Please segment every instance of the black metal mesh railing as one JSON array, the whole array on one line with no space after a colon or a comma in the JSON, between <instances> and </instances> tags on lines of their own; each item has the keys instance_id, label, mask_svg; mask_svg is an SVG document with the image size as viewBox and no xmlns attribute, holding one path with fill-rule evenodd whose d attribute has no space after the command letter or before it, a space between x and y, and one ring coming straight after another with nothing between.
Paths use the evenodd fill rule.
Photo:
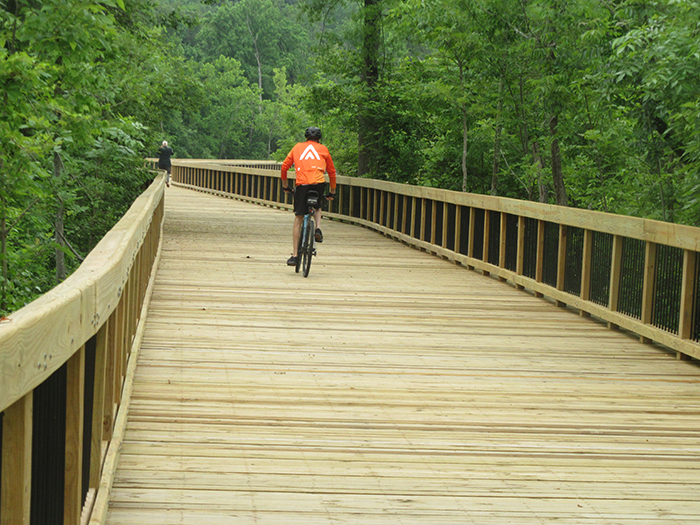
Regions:
<instances>
[{"instance_id":1,"label":"black metal mesh railing","mask_svg":"<svg viewBox=\"0 0 700 525\"><path fill-rule=\"evenodd\" d=\"M694 275L695 277L693 285L693 309L691 317L693 324L690 333L690 338L694 341L700 341L700 256L695 253L695 264Z\"/></svg>"},{"instance_id":2,"label":"black metal mesh railing","mask_svg":"<svg viewBox=\"0 0 700 525\"><path fill-rule=\"evenodd\" d=\"M66 398L67 366L65 364L34 389L33 396L32 463L31 486L31 525L39 525L63 523L65 471Z\"/></svg>"},{"instance_id":3,"label":"black metal mesh railing","mask_svg":"<svg viewBox=\"0 0 700 525\"><path fill-rule=\"evenodd\" d=\"M523 268L523 275L530 278L536 279L537 264L538 220L525 217L524 222L525 226L524 239Z\"/></svg>"},{"instance_id":4,"label":"black metal mesh railing","mask_svg":"<svg viewBox=\"0 0 700 525\"><path fill-rule=\"evenodd\" d=\"M468 254L469 239L470 231L470 210L468 207L460 206L460 236L459 251L463 256Z\"/></svg>"},{"instance_id":5,"label":"black metal mesh railing","mask_svg":"<svg viewBox=\"0 0 700 525\"><path fill-rule=\"evenodd\" d=\"M590 282L590 295L589 300L601 306L609 306L611 267L612 263L613 235L595 231L591 233L592 235Z\"/></svg>"},{"instance_id":6,"label":"black metal mesh railing","mask_svg":"<svg viewBox=\"0 0 700 525\"><path fill-rule=\"evenodd\" d=\"M567 229L566 254L564 281L564 291L573 295L580 296L581 292L581 285L583 258L584 232L581 228L569 227Z\"/></svg>"},{"instance_id":7,"label":"black metal mesh railing","mask_svg":"<svg viewBox=\"0 0 700 525\"><path fill-rule=\"evenodd\" d=\"M500 257L500 245L501 247L500 239L501 213L491 212L489 219L489 231L488 254L488 263L498 266Z\"/></svg>"},{"instance_id":8,"label":"black metal mesh railing","mask_svg":"<svg viewBox=\"0 0 700 525\"><path fill-rule=\"evenodd\" d=\"M518 217L511 214L506 214L506 225L505 268L513 272L517 271L517 256L518 234Z\"/></svg>"},{"instance_id":9,"label":"black metal mesh railing","mask_svg":"<svg viewBox=\"0 0 700 525\"><path fill-rule=\"evenodd\" d=\"M351 216L356 218L360 218L362 188L356 187L351 187L352 199L352 205Z\"/></svg>"},{"instance_id":10,"label":"black metal mesh railing","mask_svg":"<svg viewBox=\"0 0 700 525\"><path fill-rule=\"evenodd\" d=\"M435 223L434 227L435 231L435 237L434 241L436 245L443 246L444 212L444 208L445 204L440 201L431 201L436 210L435 217Z\"/></svg>"},{"instance_id":11,"label":"black metal mesh railing","mask_svg":"<svg viewBox=\"0 0 700 525\"><path fill-rule=\"evenodd\" d=\"M446 241L446 248L450 250L455 250L455 234L456 212L456 205L452 204L446 204L447 208L447 224L442 226L447 228Z\"/></svg>"},{"instance_id":12,"label":"black metal mesh railing","mask_svg":"<svg viewBox=\"0 0 700 525\"><path fill-rule=\"evenodd\" d=\"M642 302L644 278L645 248L645 242L637 239L625 238L623 240L618 307L618 311L635 318L640 319L642 311Z\"/></svg>"},{"instance_id":13,"label":"black metal mesh railing","mask_svg":"<svg viewBox=\"0 0 700 525\"><path fill-rule=\"evenodd\" d=\"M559 227L558 223L544 222L544 237L542 269L542 281L548 285L553 287L557 287L558 269Z\"/></svg>"},{"instance_id":14,"label":"black metal mesh railing","mask_svg":"<svg viewBox=\"0 0 700 525\"><path fill-rule=\"evenodd\" d=\"M653 325L673 333L678 333L680 314L680 302L683 273L683 251L678 248L663 245L659 245L657 253L657 265L655 289L653 307Z\"/></svg>"},{"instance_id":15,"label":"black metal mesh railing","mask_svg":"<svg viewBox=\"0 0 700 525\"><path fill-rule=\"evenodd\" d=\"M474 237L473 242L473 252L472 256L476 259L484 261L484 235L485 213L485 209L474 208L474 224L473 233Z\"/></svg>"},{"instance_id":16,"label":"black metal mesh railing","mask_svg":"<svg viewBox=\"0 0 700 525\"><path fill-rule=\"evenodd\" d=\"M432 200L428 199L423 199L424 207L424 213L425 215L423 232L419 238L420 240L429 241L431 240L431 234L433 226L433 208L434 204Z\"/></svg>"},{"instance_id":17,"label":"black metal mesh railing","mask_svg":"<svg viewBox=\"0 0 700 525\"><path fill-rule=\"evenodd\" d=\"M414 218L413 227L413 237L417 239L421 239L421 223L423 211L422 206L421 199L417 198L412 199L412 205L414 209L412 213Z\"/></svg>"}]
</instances>

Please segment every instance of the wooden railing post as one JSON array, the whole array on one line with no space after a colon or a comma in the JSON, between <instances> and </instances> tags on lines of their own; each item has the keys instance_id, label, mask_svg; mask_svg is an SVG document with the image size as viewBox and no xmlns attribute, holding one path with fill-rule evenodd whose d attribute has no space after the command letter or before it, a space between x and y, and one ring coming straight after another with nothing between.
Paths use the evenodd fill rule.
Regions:
<instances>
[{"instance_id":1,"label":"wooden railing post","mask_svg":"<svg viewBox=\"0 0 700 525\"><path fill-rule=\"evenodd\" d=\"M412 203L411 208L410 227L409 229L411 238L415 238L415 227L416 205L416 197L410 197Z\"/></svg>"},{"instance_id":2,"label":"wooden railing post","mask_svg":"<svg viewBox=\"0 0 700 525\"><path fill-rule=\"evenodd\" d=\"M645 260L643 274L643 286L641 312L641 321L645 324L651 324L653 320L654 310L654 300L657 263L658 245L652 242L646 242L645 249ZM640 336L640 341L644 343L651 343L650 339Z\"/></svg>"},{"instance_id":3,"label":"wooden railing post","mask_svg":"<svg viewBox=\"0 0 700 525\"><path fill-rule=\"evenodd\" d=\"M461 253L461 221L462 207L456 204L455 209L455 214L454 237L454 251L457 255ZM457 258L455 258L455 263L458 263Z\"/></svg>"},{"instance_id":4,"label":"wooden railing post","mask_svg":"<svg viewBox=\"0 0 700 525\"><path fill-rule=\"evenodd\" d=\"M406 232L407 234L407 226L406 228L407 222L408 213L407 210L407 204L410 198L404 194L401 198L403 199L403 203L401 223L401 227L400 231L405 234Z\"/></svg>"},{"instance_id":5,"label":"wooden railing post","mask_svg":"<svg viewBox=\"0 0 700 525\"><path fill-rule=\"evenodd\" d=\"M475 220L476 212L474 207L470 207L469 231L468 244L467 257L472 258L474 257L474 246ZM474 269L473 265L466 266L470 269Z\"/></svg>"},{"instance_id":6,"label":"wooden railing post","mask_svg":"<svg viewBox=\"0 0 700 525\"><path fill-rule=\"evenodd\" d=\"M619 294L621 274L622 250L624 239L621 235L614 235L613 240L613 245L611 263L609 294L609 300L608 307L610 311L617 312L619 305ZM608 321L608 327L611 329L617 329L619 326L614 323Z\"/></svg>"},{"instance_id":7,"label":"wooden railing post","mask_svg":"<svg viewBox=\"0 0 700 525\"><path fill-rule=\"evenodd\" d=\"M537 242L536 259L535 279L537 283L543 283L544 254L545 230L545 221L541 220L538 220ZM539 292L534 292L535 297L543 297L543 294Z\"/></svg>"},{"instance_id":8,"label":"wooden railing post","mask_svg":"<svg viewBox=\"0 0 700 525\"><path fill-rule=\"evenodd\" d=\"M31 494L33 401L33 391L29 393L4 410L2 445L2 463L0 505L0 525L30 525Z\"/></svg>"},{"instance_id":9,"label":"wooden railing post","mask_svg":"<svg viewBox=\"0 0 700 525\"><path fill-rule=\"evenodd\" d=\"M500 217L499 251L499 267L505 270L506 264L506 258L507 236L507 215L505 212L501 212ZM502 282L504 282L508 279L502 276L497 277Z\"/></svg>"},{"instance_id":10,"label":"wooden railing post","mask_svg":"<svg viewBox=\"0 0 700 525\"><path fill-rule=\"evenodd\" d=\"M521 214L518 218L518 228L517 251L516 275L520 276L524 276L524 267L525 245L525 218ZM516 289L522 290L524 285L516 284Z\"/></svg>"},{"instance_id":11,"label":"wooden railing post","mask_svg":"<svg viewBox=\"0 0 700 525\"><path fill-rule=\"evenodd\" d=\"M107 361L109 334L109 323L105 323L98 332L96 338L94 383L93 396L90 459L90 473L89 488L96 489L99 484L102 458L102 448L104 428L106 381Z\"/></svg>"},{"instance_id":12,"label":"wooden railing post","mask_svg":"<svg viewBox=\"0 0 700 525\"><path fill-rule=\"evenodd\" d=\"M567 251L568 227L563 224L559 224L559 231L558 257L557 266L557 290L563 291L565 287L566 261ZM557 299L556 304L560 307L565 307L567 304Z\"/></svg>"},{"instance_id":13,"label":"wooden railing post","mask_svg":"<svg viewBox=\"0 0 700 525\"><path fill-rule=\"evenodd\" d=\"M436 201L431 200L432 203L431 208L431 220L430 243L432 244L436 244L437 224L437 210Z\"/></svg>"},{"instance_id":14,"label":"wooden railing post","mask_svg":"<svg viewBox=\"0 0 700 525\"><path fill-rule=\"evenodd\" d=\"M584 230L581 280L580 289L581 291L580 296L583 301L590 301L591 274L592 268L593 232L589 229ZM590 314L584 310L580 310L580 315L583 317L590 317Z\"/></svg>"},{"instance_id":15,"label":"wooden railing post","mask_svg":"<svg viewBox=\"0 0 700 525\"><path fill-rule=\"evenodd\" d=\"M396 231L400 231L399 214L399 204L401 196L399 194L395 193L394 193L394 212L393 229Z\"/></svg>"},{"instance_id":16,"label":"wooden railing post","mask_svg":"<svg viewBox=\"0 0 700 525\"><path fill-rule=\"evenodd\" d=\"M483 240L482 247L482 259L484 263L489 263L490 237L490 230L491 210L484 210ZM481 273L485 276L490 275L490 272L484 269Z\"/></svg>"},{"instance_id":17,"label":"wooden railing post","mask_svg":"<svg viewBox=\"0 0 700 525\"><path fill-rule=\"evenodd\" d=\"M689 250L684 250L683 267L683 273L681 291L679 329L679 338L688 340L692 338L694 329L693 320L693 312L697 290L697 282L698 276L696 275L697 259L697 252ZM681 352L676 352L679 359L688 357Z\"/></svg>"},{"instance_id":18,"label":"wooden railing post","mask_svg":"<svg viewBox=\"0 0 700 525\"><path fill-rule=\"evenodd\" d=\"M65 471L64 502L64 524L71 525L79 523L82 507L82 485L84 397L85 369L85 348L84 346L67 361L66 420Z\"/></svg>"},{"instance_id":19,"label":"wooden railing post","mask_svg":"<svg viewBox=\"0 0 700 525\"><path fill-rule=\"evenodd\" d=\"M443 202L442 225L442 232L441 247L447 248L448 244L448 229L449 231L448 223L449 219L448 208L448 204L445 202Z\"/></svg>"}]
</instances>

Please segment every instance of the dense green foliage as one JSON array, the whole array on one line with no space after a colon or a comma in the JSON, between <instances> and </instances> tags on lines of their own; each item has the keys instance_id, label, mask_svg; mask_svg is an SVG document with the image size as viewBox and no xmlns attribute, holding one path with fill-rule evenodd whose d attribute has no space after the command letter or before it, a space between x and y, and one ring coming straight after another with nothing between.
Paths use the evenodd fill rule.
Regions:
<instances>
[{"instance_id":1,"label":"dense green foliage","mask_svg":"<svg viewBox=\"0 0 700 525\"><path fill-rule=\"evenodd\" d=\"M195 114L185 107L165 119L164 126L182 155L200 157L282 158L306 125L319 125L342 173L568 205L700 225L700 204L696 189L700 183L700 7L691 0L292 0L247 0L200 3L195 0L166 0L196 21L189 27L168 32L173 48L191 62L193 73L203 86L206 102Z\"/></svg>"},{"instance_id":2,"label":"dense green foliage","mask_svg":"<svg viewBox=\"0 0 700 525\"><path fill-rule=\"evenodd\" d=\"M0 0L0 210L0 315L16 309L65 278L123 214L152 177L144 168L143 157L154 155L157 149L156 134L161 108L175 104L168 99L192 83L186 74L178 81L172 74L172 66L159 68L163 60L156 13L142 0L48 0L42 1ZM161 87L171 82L179 88L164 92Z\"/></svg>"},{"instance_id":3,"label":"dense green foliage","mask_svg":"<svg viewBox=\"0 0 700 525\"><path fill-rule=\"evenodd\" d=\"M148 179L139 159L154 155L159 140L167 139L180 158L283 158L308 125L319 126L342 174L512 197L700 225L700 8L695 0L164 0L154 5L142 0L0 0L0 81L3 87L0 127L0 228L2 273L0 311L10 310L52 285L63 253L70 270L119 216Z\"/></svg>"}]
</instances>

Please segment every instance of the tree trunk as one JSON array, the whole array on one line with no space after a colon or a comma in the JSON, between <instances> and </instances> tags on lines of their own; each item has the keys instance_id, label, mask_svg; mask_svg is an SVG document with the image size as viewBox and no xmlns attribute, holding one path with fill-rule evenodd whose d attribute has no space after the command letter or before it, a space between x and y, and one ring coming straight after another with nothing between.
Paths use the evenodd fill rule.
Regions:
<instances>
[{"instance_id":1,"label":"tree trunk","mask_svg":"<svg viewBox=\"0 0 700 525\"><path fill-rule=\"evenodd\" d=\"M556 201L557 205L568 206L568 198L564 182L560 149L558 143L557 133L558 119L558 115L553 115L550 120L551 154L553 184L555 189Z\"/></svg>"},{"instance_id":2,"label":"tree trunk","mask_svg":"<svg viewBox=\"0 0 700 525\"><path fill-rule=\"evenodd\" d=\"M56 276L58 284L66 279L65 253L60 247L65 247L64 236L64 209L62 200L60 194L57 194L57 206L55 224L55 241L59 247L55 252L56 268ZM53 174L56 179L60 178L64 167L59 154L55 151L53 159ZM60 187L60 182L56 185Z\"/></svg>"},{"instance_id":3,"label":"tree trunk","mask_svg":"<svg viewBox=\"0 0 700 525\"><path fill-rule=\"evenodd\" d=\"M501 118L503 104L502 99L503 81L502 78L499 82L499 94L495 132L494 143L494 147L492 169L491 195L498 196L498 175L500 170L501 140L502 127Z\"/></svg>"},{"instance_id":4,"label":"tree trunk","mask_svg":"<svg viewBox=\"0 0 700 525\"><path fill-rule=\"evenodd\" d=\"M541 157L539 149L539 145L536 140L532 142L533 157L537 169L537 173L539 192L539 202L543 203L547 203L549 199L548 191L544 177L544 164Z\"/></svg>"},{"instance_id":5,"label":"tree trunk","mask_svg":"<svg viewBox=\"0 0 700 525\"><path fill-rule=\"evenodd\" d=\"M246 17L246 23L253 45L254 53L257 65L258 71L259 100L261 104L259 107L259 112L262 113L263 84L262 83L262 68L259 50L257 45L257 41L258 37L253 33L249 17Z\"/></svg>"},{"instance_id":6,"label":"tree trunk","mask_svg":"<svg viewBox=\"0 0 700 525\"><path fill-rule=\"evenodd\" d=\"M368 105L362 104L358 109L358 176L366 175L372 171L371 160L377 156L377 139L376 126L372 110L373 104L376 100L376 88L379 78L379 54L381 31L380 25L381 13L380 0L364 0L363 24L362 61L361 80L366 89Z\"/></svg>"},{"instance_id":7,"label":"tree trunk","mask_svg":"<svg viewBox=\"0 0 700 525\"><path fill-rule=\"evenodd\" d=\"M464 103L462 106L462 132L463 136L462 153L462 191L467 193L468 189L468 172L467 163L468 141L468 130L467 113L466 106Z\"/></svg>"}]
</instances>

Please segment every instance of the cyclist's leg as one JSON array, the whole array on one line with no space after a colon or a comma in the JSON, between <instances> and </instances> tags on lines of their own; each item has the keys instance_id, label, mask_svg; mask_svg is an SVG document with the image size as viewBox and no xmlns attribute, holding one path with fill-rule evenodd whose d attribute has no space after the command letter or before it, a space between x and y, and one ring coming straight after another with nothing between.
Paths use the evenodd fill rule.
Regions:
<instances>
[{"instance_id":1,"label":"cyclist's leg","mask_svg":"<svg viewBox=\"0 0 700 525\"><path fill-rule=\"evenodd\" d=\"M298 256L298 251L299 243L301 236L301 229L304 217L301 215L295 215L295 218L293 228L293 256Z\"/></svg>"}]
</instances>

